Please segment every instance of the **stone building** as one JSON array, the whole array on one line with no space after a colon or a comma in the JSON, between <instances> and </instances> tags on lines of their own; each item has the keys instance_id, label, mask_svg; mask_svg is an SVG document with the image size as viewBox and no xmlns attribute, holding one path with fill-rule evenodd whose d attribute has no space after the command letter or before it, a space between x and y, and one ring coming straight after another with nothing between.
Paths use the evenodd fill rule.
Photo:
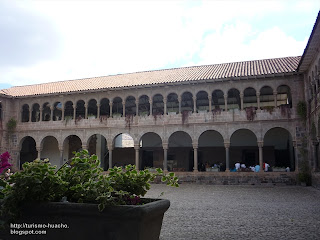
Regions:
<instances>
[{"instance_id":1,"label":"stone building","mask_svg":"<svg viewBox=\"0 0 320 240\"><path fill-rule=\"evenodd\" d=\"M318 17L303 56L270 59L150 71L24 86L14 87L0 91L1 111L1 152L9 150L13 157L14 164L19 169L24 162L40 158L49 158L54 165L60 166L72 157L72 152L84 148L98 155L104 168L116 165L134 164L140 169L147 167L161 167L168 171L185 172L183 176L200 175L219 170L227 175L237 162L250 166L263 165L266 161L274 170L288 168L295 177L303 157L299 151L305 132L310 130L313 123L318 129L318 122L317 93L320 86L319 77L320 64L319 47L320 33ZM315 138L308 138L308 148L315 153L309 159L316 177L318 147L317 133ZM305 102L309 103L307 126L305 125L297 111L298 102Z\"/></svg>"}]
</instances>

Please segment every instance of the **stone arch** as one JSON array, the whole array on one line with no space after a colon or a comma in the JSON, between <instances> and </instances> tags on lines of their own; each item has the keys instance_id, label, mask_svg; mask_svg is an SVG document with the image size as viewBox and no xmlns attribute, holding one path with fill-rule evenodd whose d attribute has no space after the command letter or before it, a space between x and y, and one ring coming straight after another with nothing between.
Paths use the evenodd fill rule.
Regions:
<instances>
[{"instance_id":1,"label":"stone arch","mask_svg":"<svg viewBox=\"0 0 320 240\"><path fill-rule=\"evenodd\" d=\"M66 161L70 159L74 156L73 152L76 152L82 149L82 141L80 137L76 135L69 135L64 139L63 146L63 157L64 161Z\"/></svg>"},{"instance_id":2,"label":"stone arch","mask_svg":"<svg viewBox=\"0 0 320 240\"><path fill-rule=\"evenodd\" d=\"M73 119L74 115L74 109L73 102L71 101L67 101L64 106L64 117L67 118L65 117Z\"/></svg>"},{"instance_id":3,"label":"stone arch","mask_svg":"<svg viewBox=\"0 0 320 240\"><path fill-rule=\"evenodd\" d=\"M59 148L59 143L57 139L53 136L47 136L42 139L40 144L41 148L41 152L40 157L42 159L49 159L49 160L52 165L56 165L58 168L63 164L62 161Z\"/></svg>"},{"instance_id":4,"label":"stone arch","mask_svg":"<svg viewBox=\"0 0 320 240\"><path fill-rule=\"evenodd\" d=\"M108 98L104 98L100 100L100 117L109 117L110 115L110 100Z\"/></svg>"},{"instance_id":5,"label":"stone arch","mask_svg":"<svg viewBox=\"0 0 320 240\"><path fill-rule=\"evenodd\" d=\"M196 95L196 110L201 111L209 111L209 103L208 92L203 90L202 91L198 91Z\"/></svg>"},{"instance_id":6,"label":"stone arch","mask_svg":"<svg viewBox=\"0 0 320 240\"><path fill-rule=\"evenodd\" d=\"M163 155L162 140L160 136L157 133L153 132L147 132L142 135L140 139L141 164L141 169L150 168L150 167L161 168L163 167Z\"/></svg>"},{"instance_id":7,"label":"stone arch","mask_svg":"<svg viewBox=\"0 0 320 240\"><path fill-rule=\"evenodd\" d=\"M19 145L20 147L20 170L24 162L31 162L37 158L38 157L38 153L36 147L36 142L34 138L30 136L26 136L22 138Z\"/></svg>"},{"instance_id":8,"label":"stone arch","mask_svg":"<svg viewBox=\"0 0 320 240\"><path fill-rule=\"evenodd\" d=\"M118 97L116 97L113 99L112 110L112 116L118 117L116 116L122 116L123 114L123 109L122 98Z\"/></svg>"},{"instance_id":9,"label":"stone arch","mask_svg":"<svg viewBox=\"0 0 320 240\"><path fill-rule=\"evenodd\" d=\"M81 119L85 118L85 101L83 100L78 100L76 104L76 119Z\"/></svg>"},{"instance_id":10,"label":"stone arch","mask_svg":"<svg viewBox=\"0 0 320 240\"><path fill-rule=\"evenodd\" d=\"M21 121L24 122L29 122L30 111L29 106L28 104L24 104L22 107Z\"/></svg>"},{"instance_id":11,"label":"stone arch","mask_svg":"<svg viewBox=\"0 0 320 240\"><path fill-rule=\"evenodd\" d=\"M289 86L285 85L280 85L277 89L277 104L278 106L285 105L290 106L288 107L292 108L292 101L291 90Z\"/></svg>"},{"instance_id":12,"label":"stone arch","mask_svg":"<svg viewBox=\"0 0 320 240\"><path fill-rule=\"evenodd\" d=\"M257 142L257 138L256 134L252 131L246 128L242 128L233 132L230 138L230 169L234 168L234 167L236 163L245 164L247 168L251 166L259 165L259 151ZM244 171L248 170L246 168L242 170Z\"/></svg>"},{"instance_id":13,"label":"stone arch","mask_svg":"<svg viewBox=\"0 0 320 240\"><path fill-rule=\"evenodd\" d=\"M97 104L97 100L94 98L93 98L89 100L87 108L88 108L88 118L92 117L91 116L95 118L97 118L98 109Z\"/></svg>"},{"instance_id":14,"label":"stone arch","mask_svg":"<svg viewBox=\"0 0 320 240\"><path fill-rule=\"evenodd\" d=\"M193 94L191 92L188 91L184 92L181 96L181 112L186 111L190 111L194 112L194 111Z\"/></svg>"},{"instance_id":15,"label":"stone arch","mask_svg":"<svg viewBox=\"0 0 320 240\"><path fill-rule=\"evenodd\" d=\"M134 165L135 163L134 139L130 134L126 133L118 133L114 138L113 140L112 163L113 166L124 166L130 164ZM140 166L137 167L140 169Z\"/></svg>"},{"instance_id":16,"label":"stone arch","mask_svg":"<svg viewBox=\"0 0 320 240\"><path fill-rule=\"evenodd\" d=\"M239 92L239 90L235 88L232 88L228 90L228 95L227 99L228 109L241 109L240 90Z\"/></svg>"},{"instance_id":17,"label":"stone arch","mask_svg":"<svg viewBox=\"0 0 320 240\"><path fill-rule=\"evenodd\" d=\"M42 121L50 121L51 119L51 110L50 106L51 107L49 102L47 102L43 104L42 109Z\"/></svg>"},{"instance_id":18,"label":"stone arch","mask_svg":"<svg viewBox=\"0 0 320 240\"><path fill-rule=\"evenodd\" d=\"M56 102L54 103L53 116L53 121L58 121L62 120L62 115L63 107L62 102Z\"/></svg>"},{"instance_id":19,"label":"stone arch","mask_svg":"<svg viewBox=\"0 0 320 240\"><path fill-rule=\"evenodd\" d=\"M243 106L244 108L251 107L258 107L257 102L257 98L256 91L253 87L249 87L245 89L243 93Z\"/></svg>"},{"instance_id":20,"label":"stone arch","mask_svg":"<svg viewBox=\"0 0 320 240\"><path fill-rule=\"evenodd\" d=\"M93 154L97 155L99 160L100 160L101 166L104 170L107 170L108 168L108 159L109 159L107 146L107 142L106 138L102 135L97 133L90 136L87 141L87 148L89 152L89 154Z\"/></svg>"},{"instance_id":21,"label":"stone arch","mask_svg":"<svg viewBox=\"0 0 320 240\"><path fill-rule=\"evenodd\" d=\"M282 167L284 168L289 167L292 172L295 168L294 149L293 147L292 136L289 130L282 127L273 127L268 130L264 135L263 156L264 161L272 167Z\"/></svg>"},{"instance_id":22,"label":"stone arch","mask_svg":"<svg viewBox=\"0 0 320 240\"><path fill-rule=\"evenodd\" d=\"M262 109L267 108L267 109L271 107L274 108L275 106L274 100L274 96L273 89L269 86L263 86L260 90L260 105Z\"/></svg>"},{"instance_id":23,"label":"stone arch","mask_svg":"<svg viewBox=\"0 0 320 240\"><path fill-rule=\"evenodd\" d=\"M145 95L141 95L139 96L138 107L138 115L141 116L145 116L150 115L150 105L149 96Z\"/></svg>"},{"instance_id":24,"label":"stone arch","mask_svg":"<svg viewBox=\"0 0 320 240\"><path fill-rule=\"evenodd\" d=\"M32 122L36 122L40 121L40 105L38 103L34 103L32 107L32 113L31 120Z\"/></svg>"},{"instance_id":25,"label":"stone arch","mask_svg":"<svg viewBox=\"0 0 320 240\"><path fill-rule=\"evenodd\" d=\"M168 113L171 112L179 113L179 104L178 95L175 93L171 93L167 95L167 111Z\"/></svg>"},{"instance_id":26,"label":"stone arch","mask_svg":"<svg viewBox=\"0 0 320 240\"><path fill-rule=\"evenodd\" d=\"M126 117L127 115L130 116L128 115L135 116L136 114L136 99L135 97L130 95L130 96L127 97L125 101L125 113Z\"/></svg>"},{"instance_id":27,"label":"stone arch","mask_svg":"<svg viewBox=\"0 0 320 240\"><path fill-rule=\"evenodd\" d=\"M225 171L226 167L226 159L223 136L217 131L213 130L207 130L202 132L198 140L198 171Z\"/></svg>"},{"instance_id":28,"label":"stone arch","mask_svg":"<svg viewBox=\"0 0 320 240\"><path fill-rule=\"evenodd\" d=\"M212 109L224 109L225 111L225 105L224 92L222 90L218 89L212 92Z\"/></svg>"},{"instance_id":29,"label":"stone arch","mask_svg":"<svg viewBox=\"0 0 320 240\"><path fill-rule=\"evenodd\" d=\"M192 140L191 135L184 131L175 131L169 136L168 141L168 153L167 162L168 170L171 171L192 171L194 166L194 157L192 144Z\"/></svg>"},{"instance_id":30,"label":"stone arch","mask_svg":"<svg viewBox=\"0 0 320 240\"><path fill-rule=\"evenodd\" d=\"M163 95L161 94L155 94L152 99L152 111L153 111L152 115L163 115L164 113L164 104Z\"/></svg>"}]
</instances>

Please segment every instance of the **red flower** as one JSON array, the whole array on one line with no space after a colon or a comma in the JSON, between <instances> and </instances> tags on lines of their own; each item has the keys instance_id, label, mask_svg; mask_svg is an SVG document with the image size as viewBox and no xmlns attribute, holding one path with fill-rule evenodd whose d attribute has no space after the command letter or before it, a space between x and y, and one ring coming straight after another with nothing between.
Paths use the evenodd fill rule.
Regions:
<instances>
[{"instance_id":1,"label":"red flower","mask_svg":"<svg viewBox=\"0 0 320 240\"><path fill-rule=\"evenodd\" d=\"M8 162L8 161L11 157L9 153L7 152L6 152L0 155L0 175L3 171L4 170L12 166L13 165Z\"/></svg>"}]
</instances>

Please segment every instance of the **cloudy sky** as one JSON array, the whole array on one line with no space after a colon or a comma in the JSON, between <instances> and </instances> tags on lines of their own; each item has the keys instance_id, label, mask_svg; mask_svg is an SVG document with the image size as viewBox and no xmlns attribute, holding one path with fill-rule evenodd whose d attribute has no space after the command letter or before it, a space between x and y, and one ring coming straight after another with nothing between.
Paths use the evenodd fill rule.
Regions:
<instances>
[{"instance_id":1,"label":"cloudy sky","mask_svg":"<svg viewBox=\"0 0 320 240\"><path fill-rule=\"evenodd\" d=\"M98 1L62 1L44 0L30 1L0 0L0 88L23 85L126 73L133 72L178 67L270 58L302 55L319 11L320 0L260 0L241 0L168 1L123 1L102 0Z\"/></svg>"}]
</instances>

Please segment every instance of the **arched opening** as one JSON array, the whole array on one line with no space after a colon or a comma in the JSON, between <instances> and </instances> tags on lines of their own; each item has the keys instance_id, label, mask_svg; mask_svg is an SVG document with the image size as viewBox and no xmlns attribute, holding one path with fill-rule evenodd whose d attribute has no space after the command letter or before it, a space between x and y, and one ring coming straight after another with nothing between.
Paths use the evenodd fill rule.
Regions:
<instances>
[{"instance_id":1,"label":"arched opening","mask_svg":"<svg viewBox=\"0 0 320 240\"><path fill-rule=\"evenodd\" d=\"M36 143L34 139L32 137L28 136L21 140L20 160L20 170L25 162L31 162L37 158L38 154L37 150L36 149Z\"/></svg>"},{"instance_id":2,"label":"arched opening","mask_svg":"<svg viewBox=\"0 0 320 240\"><path fill-rule=\"evenodd\" d=\"M135 116L136 114L136 108L135 97L131 96L129 96L126 98L125 107L125 115L128 116Z\"/></svg>"},{"instance_id":3,"label":"arched opening","mask_svg":"<svg viewBox=\"0 0 320 240\"><path fill-rule=\"evenodd\" d=\"M105 137L100 134L94 134L89 138L87 146L88 146L88 150L91 155L93 154L97 155L101 163L101 167L105 170L109 169L108 168L108 155L107 142Z\"/></svg>"},{"instance_id":4,"label":"arched opening","mask_svg":"<svg viewBox=\"0 0 320 240\"><path fill-rule=\"evenodd\" d=\"M254 88L250 87L244 90L243 105L244 108L250 107L254 107L257 108L257 101L256 90Z\"/></svg>"},{"instance_id":5,"label":"arched opening","mask_svg":"<svg viewBox=\"0 0 320 240\"><path fill-rule=\"evenodd\" d=\"M29 106L28 104L24 104L22 107L22 112L21 121L24 122L29 122L29 113L30 115L29 110Z\"/></svg>"},{"instance_id":6,"label":"arched opening","mask_svg":"<svg viewBox=\"0 0 320 240\"><path fill-rule=\"evenodd\" d=\"M65 113L64 115L65 119L70 118L68 119L73 119L74 112L73 103L74 102L68 101L67 101L65 105Z\"/></svg>"},{"instance_id":7,"label":"arched opening","mask_svg":"<svg viewBox=\"0 0 320 240\"><path fill-rule=\"evenodd\" d=\"M142 95L141 97L140 95L138 109L139 113L138 111L139 116L148 116L150 113L150 106L149 97L146 95Z\"/></svg>"},{"instance_id":8,"label":"arched opening","mask_svg":"<svg viewBox=\"0 0 320 240\"><path fill-rule=\"evenodd\" d=\"M123 109L122 100L120 97L117 97L113 99L112 112L112 116L115 117L121 117L123 113Z\"/></svg>"},{"instance_id":9,"label":"arched opening","mask_svg":"<svg viewBox=\"0 0 320 240\"><path fill-rule=\"evenodd\" d=\"M208 93L205 91L199 91L196 96L196 107L198 111L203 111L207 112L209 109L209 104Z\"/></svg>"},{"instance_id":10,"label":"arched opening","mask_svg":"<svg viewBox=\"0 0 320 240\"><path fill-rule=\"evenodd\" d=\"M77 100L76 107L76 119L80 119L78 120L85 118L85 102L83 100L79 100L78 102Z\"/></svg>"},{"instance_id":11,"label":"arched opening","mask_svg":"<svg viewBox=\"0 0 320 240\"><path fill-rule=\"evenodd\" d=\"M189 111L194 112L193 95L189 92L184 92L181 97L181 112L185 111Z\"/></svg>"},{"instance_id":12,"label":"arched opening","mask_svg":"<svg viewBox=\"0 0 320 240\"><path fill-rule=\"evenodd\" d=\"M228 110L231 109L241 109L241 105L240 94L239 90L238 90L234 88L233 88L228 91L227 105L228 103Z\"/></svg>"},{"instance_id":13,"label":"arched opening","mask_svg":"<svg viewBox=\"0 0 320 240\"><path fill-rule=\"evenodd\" d=\"M286 85L282 85L277 88L277 105L280 106L286 106L290 108L292 108L292 99L290 87L289 87Z\"/></svg>"},{"instance_id":14,"label":"arched opening","mask_svg":"<svg viewBox=\"0 0 320 240\"><path fill-rule=\"evenodd\" d=\"M235 163L245 164L246 168L241 168L242 171L251 171L249 167L254 167L255 165L259 165L259 150L257 144L257 140L256 136L251 130L245 129L239 129L233 133L230 139L230 170L235 168Z\"/></svg>"},{"instance_id":15,"label":"arched opening","mask_svg":"<svg viewBox=\"0 0 320 240\"><path fill-rule=\"evenodd\" d=\"M110 103L109 99L105 98L103 98L100 102L100 117L102 118L106 118L110 116Z\"/></svg>"},{"instance_id":16,"label":"arched opening","mask_svg":"<svg viewBox=\"0 0 320 240\"><path fill-rule=\"evenodd\" d=\"M40 158L43 159L49 159L49 160L52 165L56 165L58 168L60 167L62 163L60 157L60 153L58 145L58 142L56 138L52 136L46 136L42 141L42 148Z\"/></svg>"},{"instance_id":17,"label":"arched opening","mask_svg":"<svg viewBox=\"0 0 320 240\"><path fill-rule=\"evenodd\" d=\"M65 162L75 156L73 152L77 152L81 150L82 148L82 142L80 138L78 136L74 135L70 135L64 140L63 149L63 158Z\"/></svg>"},{"instance_id":18,"label":"arched opening","mask_svg":"<svg viewBox=\"0 0 320 240\"><path fill-rule=\"evenodd\" d=\"M290 168L290 171L294 171L295 168L294 153L293 145L292 141L292 137L288 130L280 127L276 127L271 129L265 134L264 139L263 156L264 162L268 163L271 167L271 170L274 170L278 168L284 169L288 167Z\"/></svg>"},{"instance_id":19,"label":"arched opening","mask_svg":"<svg viewBox=\"0 0 320 240\"><path fill-rule=\"evenodd\" d=\"M171 171L193 171L194 163L194 157L192 144L192 140L190 136L190 135L185 132L181 131L177 131L172 134L169 138L169 146L167 158L167 162L168 170Z\"/></svg>"},{"instance_id":20,"label":"arched opening","mask_svg":"<svg viewBox=\"0 0 320 240\"><path fill-rule=\"evenodd\" d=\"M163 115L164 113L164 107L163 96L161 94L157 94L153 96L152 107L152 111L153 111L152 115Z\"/></svg>"},{"instance_id":21,"label":"arched opening","mask_svg":"<svg viewBox=\"0 0 320 240\"><path fill-rule=\"evenodd\" d=\"M120 133L122 134L117 135L114 140L114 147L112 155L113 159L112 161L113 165L113 166L110 167L117 166L125 166L129 164L135 164L135 156L134 143L133 139L130 135L125 133ZM140 166L138 166L139 168L140 170Z\"/></svg>"},{"instance_id":22,"label":"arched opening","mask_svg":"<svg viewBox=\"0 0 320 240\"><path fill-rule=\"evenodd\" d=\"M224 141L222 135L218 132L213 130L209 130L202 133L199 138L198 145L198 171L225 171L226 167L226 157L224 145Z\"/></svg>"},{"instance_id":23,"label":"arched opening","mask_svg":"<svg viewBox=\"0 0 320 240\"><path fill-rule=\"evenodd\" d=\"M151 132L148 132L143 135L140 140L141 163L141 169L150 168L163 168L163 154L162 141L159 135L155 133Z\"/></svg>"},{"instance_id":24,"label":"arched opening","mask_svg":"<svg viewBox=\"0 0 320 240\"><path fill-rule=\"evenodd\" d=\"M51 112L50 105L47 101L47 103L44 103L43 106L42 117L42 121L50 121L51 119Z\"/></svg>"},{"instance_id":25,"label":"arched opening","mask_svg":"<svg viewBox=\"0 0 320 240\"><path fill-rule=\"evenodd\" d=\"M312 77L308 76L308 95L309 99L307 100L311 100L313 98L313 94L312 85L311 78Z\"/></svg>"},{"instance_id":26,"label":"arched opening","mask_svg":"<svg viewBox=\"0 0 320 240\"><path fill-rule=\"evenodd\" d=\"M169 113L173 112L175 113L179 113L179 106L178 95L175 93L170 93L167 97L167 112Z\"/></svg>"},{"instance_id":27,"label":"arched opening","mask_svg":"<svg viewBox=\"0 0 320 240\"><path fill-rule=\"evenodd\" d=\"M260 105L261 109L264 109L269 110L274 108L275 106L274 99L273 90L272 88L268 86L265 86L260 89Z\"/></svg>"},{"instance_id":28,"label":"arched opening","mask_svg":"<svg viewBox=\"0 0 320 240\"><path fill-rule=\"evenodd\" d=\"M97 101L95 99L91 99L88 104L88 118L97 118Z\"/></svg>"},{"instance_id":29,"label":"arched opening","mask_svg":"<svg viewBox=\"0 0 320 240\"><path fill-rule=\"evenodd\" d=\"M62 104L61 102L58 102L54 103L53 117L53 121L58 121L62 120Z\"/></svg>"},{"instance_id":30,"label":"arched opening","mask_svg":"<svg viewBox=\"0 0 320 240\"><path fill-rule=\"evenodd\" d=\"M213 90L212 97L212 109L217 109L217 110L221 109L225 110L225 106L224 93L220 90L215 90L214 92Z\"/></svg>"},{"instance_id":31,"label":"arched opening","mask_svg":"<svg viewBox=\"0 0 320 240\"><path fill-rule=\"evenodd\" d=\"M32 114L31 121L34 122L38 122L40 119L40 105L36 103L34 104L33 105L32 110Z\"/></svg>"}]
</instances>

